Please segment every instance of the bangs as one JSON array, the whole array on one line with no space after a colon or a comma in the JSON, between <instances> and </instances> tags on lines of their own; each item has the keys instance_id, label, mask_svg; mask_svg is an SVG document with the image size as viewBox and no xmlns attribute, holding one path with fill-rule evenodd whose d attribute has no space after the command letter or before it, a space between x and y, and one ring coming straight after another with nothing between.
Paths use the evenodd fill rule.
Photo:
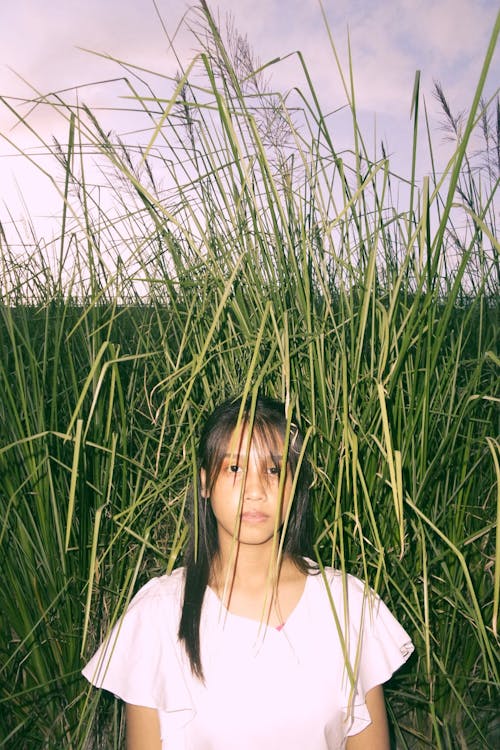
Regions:
<instances>
[{"instance_id":1,"label":"bangs","mask_svg":"<svg viewBox=\"0 0 500 750\"><path fill-rule=\"evenodd\" d=\"M207 489L211 488L216 480L221 468L223 461L229 454L237 459L244 455L246 460L250 444L254 447L261 463L268 468L270 464L281 470L283 462L283 450L285 439L283 424L272 424L256 412L250 429L250 414L246 411L238 422L238 412L233 419L220 422L213 430L207 442L205 460L202 467L205 469L207 477ZM287 456L286 464L289 469L289 461ZM290 441L292 444L292 435Z\"/></svg>"},{"instance_id":2,"label":"bangs","mask_svg":"<svg viewBox=\"0 0 500 750\"><path fill-rule=\"evenodd\" d=\"M262 423L258 420L253 426L252 432L250 436L249 444L252 443L255 449L261 463L267 466L271 463L276 468L281 469L283 461L283 453L285 438L277 428L270 427L270 424Z\"/></svg>"}]
</instances>

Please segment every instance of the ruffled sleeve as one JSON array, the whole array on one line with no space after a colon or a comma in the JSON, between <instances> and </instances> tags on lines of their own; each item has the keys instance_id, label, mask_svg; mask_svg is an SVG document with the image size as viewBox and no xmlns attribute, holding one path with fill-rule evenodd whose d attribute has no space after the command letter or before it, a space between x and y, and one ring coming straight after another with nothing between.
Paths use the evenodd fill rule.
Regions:
<instances>
[{"instance_id":1,"label":"ruffled sleeve","mask_svg":"<svg viewBox=\"0 0 500 750\"><path fill-rule=\"evenodd\" d=\"M180 605L181 570L168 576L152 579L135 596L123 616L82 671L87 680L97 687L106 689L128 703L154 708L167 713L170 721L181 727L193 716L193 709L191 697L184 678L185 658L177 640Z\"/></svg>"},{"instance_id":2,"label":"ruffled sleeve","mask_svg":"<svg viewBox=\"0 0 500 750\"><path fill-rule=\"evenodd\" d=\"M378 596L361 581L353 576L347 575L347 587L341 574L335 571L329 581L334 601L341 603L337 610L340 623L343 623L346 650L349 655L349 669L345 670L343 683L345 702L344 709L348 735L353 735L362 731L371 721L364 697L373 687L385 683L407 660L413 652L414 647L410 637ZM344 591L347 591L347 607L344 606Z\"/></svg>"}]
</instances>

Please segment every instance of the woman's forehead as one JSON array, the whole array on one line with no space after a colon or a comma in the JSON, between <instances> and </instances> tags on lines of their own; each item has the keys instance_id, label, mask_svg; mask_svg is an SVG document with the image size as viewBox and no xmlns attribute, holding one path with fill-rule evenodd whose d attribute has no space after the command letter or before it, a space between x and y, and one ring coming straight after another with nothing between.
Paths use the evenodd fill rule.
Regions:
<instances>
[{"instance_id":1,"label":"woman's forehead","mask_svg":"<svg viewBox=\"0 0 500 750\"><path fill-rule=\"evenodd\" d=\"M270 429L266 429L265 432L255 424L251 430L247 424L243 424L235 427L230 434L228 438L225 456L236 455L240 456L253 455L266 457L280 453L283 447L283 439L277 430Z\"/></svg>"}]
</instances>

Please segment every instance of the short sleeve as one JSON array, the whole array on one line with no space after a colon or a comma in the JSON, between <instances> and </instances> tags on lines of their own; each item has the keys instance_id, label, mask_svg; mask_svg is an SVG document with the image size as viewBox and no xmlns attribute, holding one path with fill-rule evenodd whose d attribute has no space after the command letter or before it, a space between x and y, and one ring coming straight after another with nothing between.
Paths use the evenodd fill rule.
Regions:
<instances>
[{"instance_id":1,"label":"short sleeve","mask_svg":"<svg viewBox=\"0 0 500 750\"><path fill-rule=\"evenodd\" d=\"M179 619L179 606L178 587L173 573L173 577L165 576L151 580L136 594L125 613L81 672L96 687L108 690L127 703L154 708L167 713L178 726L184 725L193 715L192 701L183 674L184 656L177 639L177 630Z\"/></svg>"},{"instance_id":2,"label":"short sleeve","mask_svg":"<svg viewBox=\"0 0 500 750\"><path fill-rule=\"evenodd\" d=\"M392 614L380 597L361 581L353 576L348 575L345 587L341 573L335 572L330 584L332 591L337 590L337 595L333 597L333 601L342 601L338 613L343 619L349 664L350 678L344 674L345 715L347 726L347 735L353 735L362 731L371 721L364 697L373 687L385 683L409 658L414 648L410 637ZM344 595L339 595L339 588L347 593L347 606L343 607Z\"/></svg>"}]
</instances>

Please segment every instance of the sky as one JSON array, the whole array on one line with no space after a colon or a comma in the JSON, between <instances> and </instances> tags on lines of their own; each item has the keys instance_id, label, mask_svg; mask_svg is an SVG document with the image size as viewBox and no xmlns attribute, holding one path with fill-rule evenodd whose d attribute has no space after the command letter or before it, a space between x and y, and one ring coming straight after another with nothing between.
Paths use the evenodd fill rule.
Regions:
<instances>
[{"instance_id":1,"label":"sky","mask_svg":"<svg viewBox=\"0 0 500 750\"><path fill-rule=\"evenodd\" d=\"M454 110L467 109L476 85L500 4L492 0L323 0L323 6L342 64L347 71L347 39L351 47L358 112L379 140L383 138L392 153L404 163L411 143L410 108L415 72L421 70L423 91L434 123L439 124L438 108L431 94L434 79L440 81ZM104 107L111 88L89 84L122 74L116 65L89 50L170 75L180 67L168 43L171 37L180 61L187 66L198 46L187 25L196 23L196 12L185 0L155 0L164 28L152 0L0 0L0 96L9 104L27 112L19 100L33 98L34 92L46 93L80 86L79 92L90 106ZM262 63L280 56L284 61L272 67L272 86L283 91L305 82L295 52L302 51L325 111L333 111L345 102L318 0L209 0L209 5L224 25L229 11L240 34L246 35L256 57ZM15 221L27 209L32 219L52 212L46 179L17 154L5 139L0 137L0 221L8 225L7 206ZM0 133L29 153L36 153L36 136L15 125L8 108L0 102ZM62 136L58 116L49 109L35 109L29 117L34 128L46 138ZM496 50L485 93L493 94L500 83L500 54ZM26 207L20 207L19 193L23 194ZM340 139L348 137L340 132L335 135Z\"/></svg>"}]
</instances>

